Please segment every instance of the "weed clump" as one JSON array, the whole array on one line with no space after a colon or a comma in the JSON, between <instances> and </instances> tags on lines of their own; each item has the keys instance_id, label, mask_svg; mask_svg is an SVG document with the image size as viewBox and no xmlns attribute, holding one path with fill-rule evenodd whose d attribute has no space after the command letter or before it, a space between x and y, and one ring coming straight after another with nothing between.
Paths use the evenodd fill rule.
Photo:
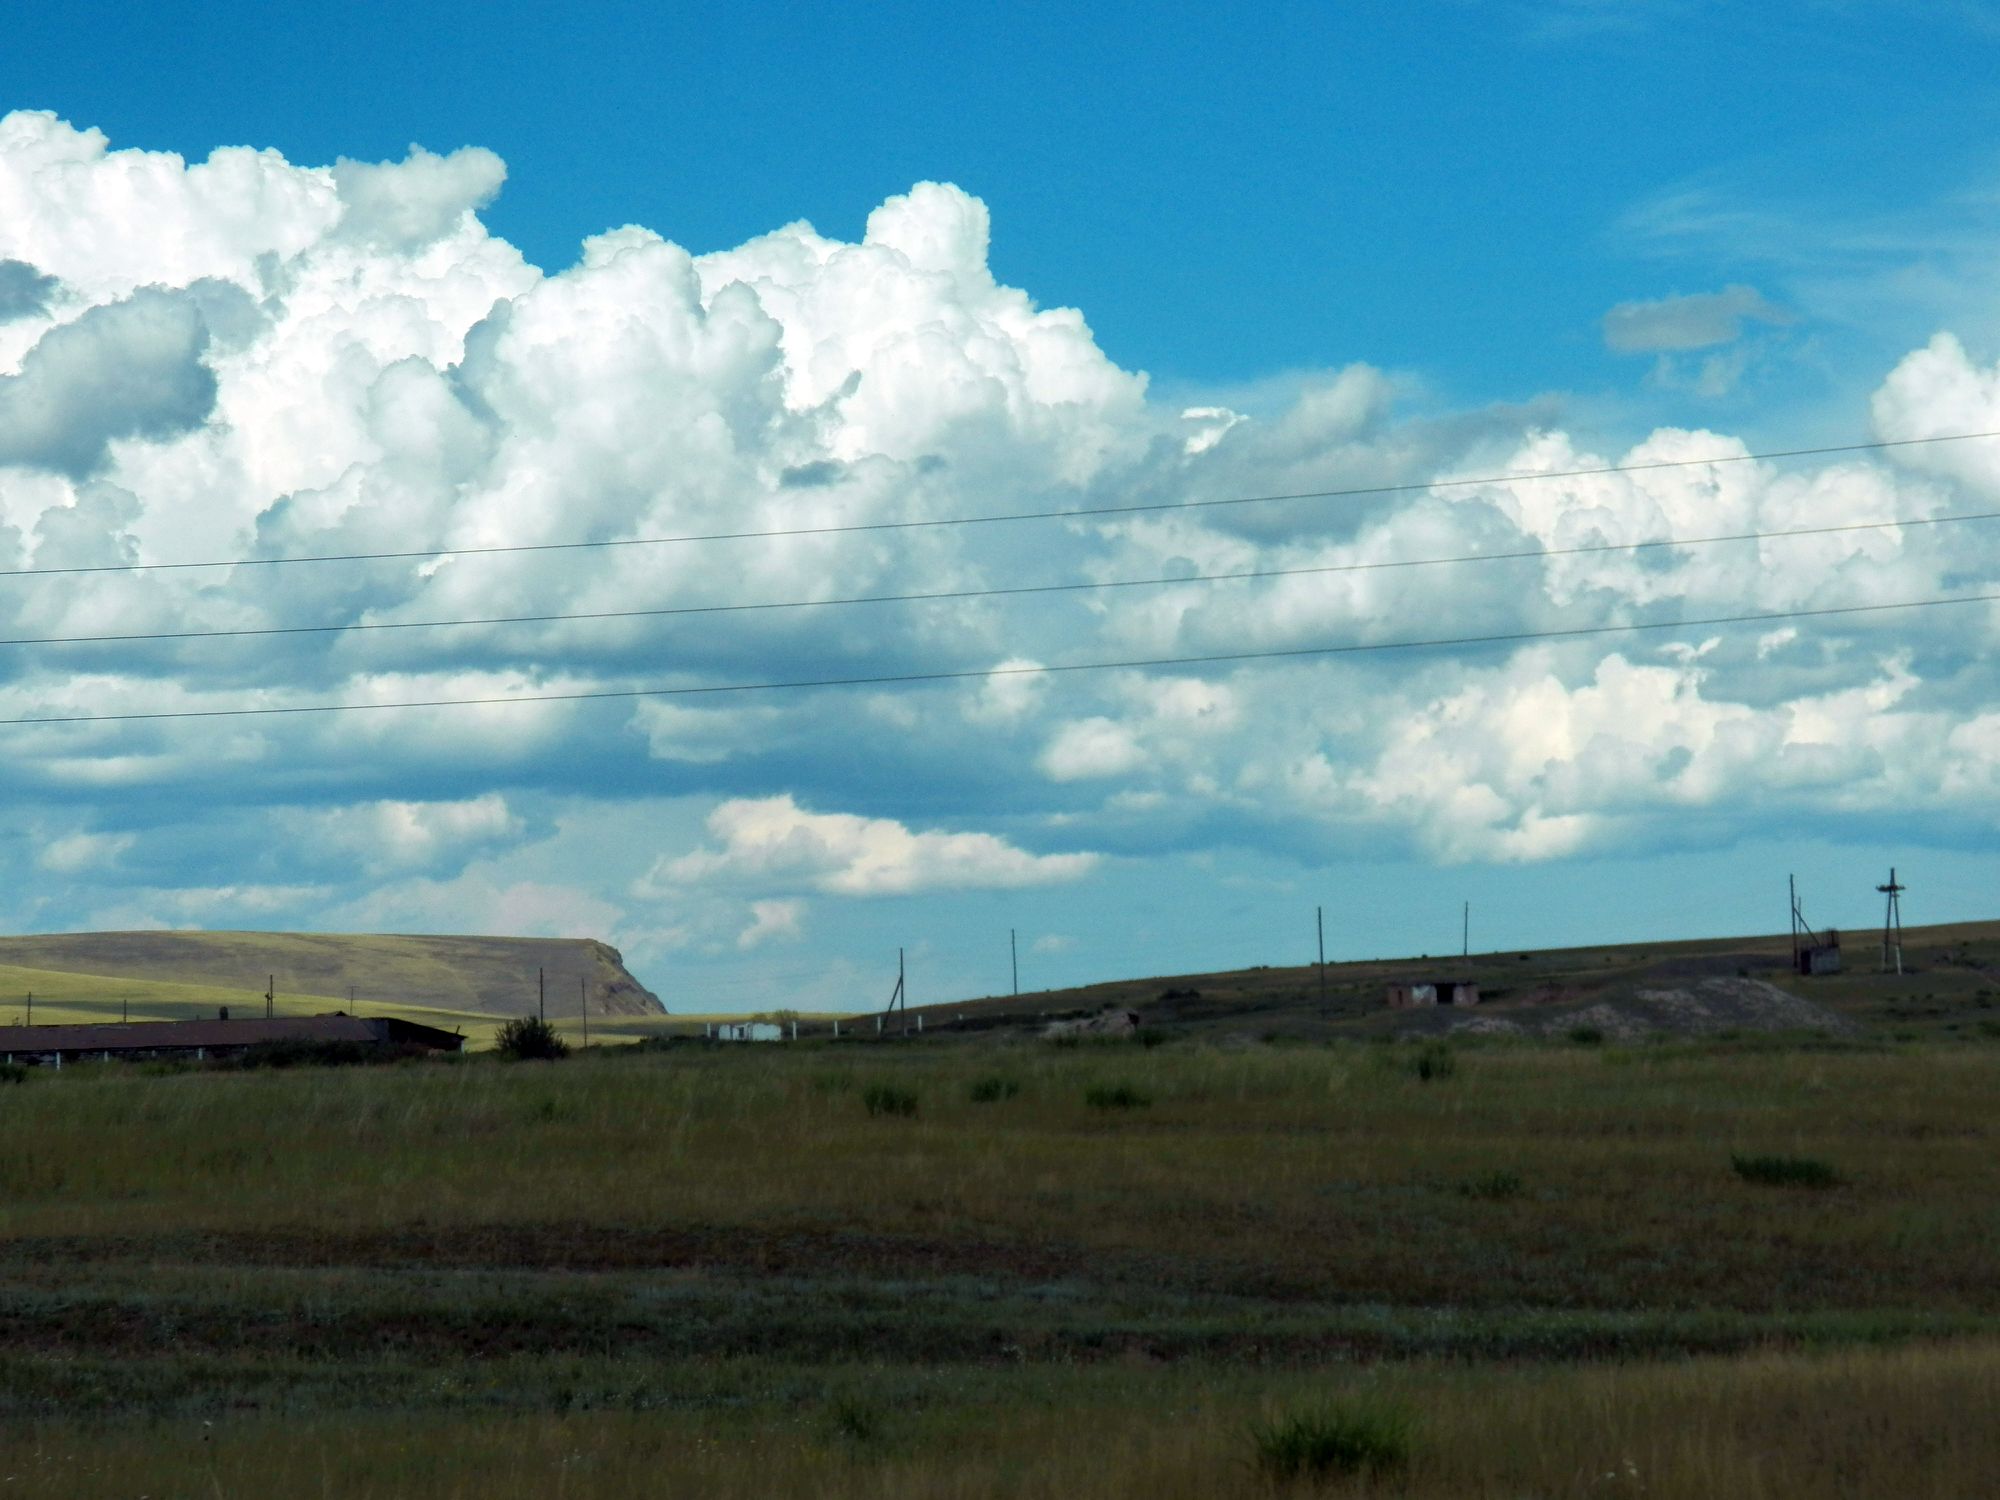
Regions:
<instances>
[{"instance_id":1,"label":"weed clump","mask_svg":"<svg viewBox=\"0 0 2000 1500\"><path fill-rule=\"evenodd\" d=\"M1585 1024L1571 1027L1567 1034L1569 1040L1573 1045L1589 1047L1601 1045L1605 1039L1605 1035L1601 1027Z\"/></svg>"},{"instance_id":2,"label":"weed clump","mask_svg":"<svg viewBox=\"0 0 2000 1500\"><path fill-rule=\"evenodd\" d=\"M1131 1085L1122 1083L1115 1085L1095 1085L1086 1090L1085 1101L1090 1107L1105 1109L1129 1109L1149 1106L1152 1102L1151 1097Z\"/></svg>"},{"instance_id":3,"label":"weed clump","mask_svg":"<svg viewBox=\"0 0 2000 1500\"><path fill-rule=\"evenodd\" d=\"M1020 1091L1020 1084L1016 1079L995 1076L978 1079L970 1086L969 1097L972 1102L979 1103L1001 1102L1016 1097Z\"/></svg>"},{"instance_id":4,"label":"weed clump","mask_svg":"<svg viewBox=\"0 0 2000 1500\"><path fill-rule=\"evenodd\" d=\"M1466 1197L1490 1201L1504 1201L1519 1196L1525 1186L1519 1173L1498 1169L1480 1173L1461 1181L1456 1188L1459 1194Z\"/></svg>"},{"instance_id":5,"label":"weed clump","mask_svg":"<svg viewBox=\"0 0 2000 1500\"><path fill-rule=\"evenodd\" d=\"M541 1060L559 1060L569 1055L569 1046L552 1025L541 1017L523 1017L505 1022L495 1035L495 1050L502 1058L512 1061Z\"/></svg>"},{"instance_id":6,"label":"weed clump","mask_svg":"<svg viewBox=\"0 0 2000 1500\"><path fill-rule=\"evenodd\" d=\"M1821 1189L1836 1187L1842 1183L1841 1175L1828 1163L1818 1159L1772 1155L1751 1156L1732 1154L1731 1163L1736 1174L1745 1181L1770 1186Z\"/></svg>"},{"instance_id":7,"label":"weed clump","mask_svg":"<svg viewBox=\"0 0 2000 1500\"><path fill-rule=\"evenodd\" d=\"M915 1092L887 1084L878 1083L866 1087L863 1096L864 1106L870 1116L914 1117L918 1108L918 1097Z\"/></svg>"},{"instance_id":8,"label":"weed clump","mask_svg":"<svg viewBox=\"0 0 2000 1500\"><path fill-rule=\"evenodd\" d=\"M28 1065L8 1062L0 1064L0 1083L22 1084L26 1081L29 1071Z\"/></svg>"},{"instance_id":9,"label":"weed clump","mask_svg":"<svg viewBox=\"0 0 2000 1500\"><path fill-rule=\"evenodd\" d=\"M1408 1062L1409 1071L1422 1082L1448 1079L1454 1076L1457 1068L1457 1056L1450 1046L1440 1041L1423 1045Z\"/></svg>"},{"instance_id":10,"label":"weed clump","mask_svg":"<svg viewBox=\"0 0 2000 1500\"><path fill-rule=\"evenodd\" d=\"M1251 1433L1258 1469L1276 1481L1312 1480L1372 1473L1402 1467L1409 1459L1413 1446L1413 1420L1406 1410L1385 1405L1353 1403L1323 1407L1252 1424Z\"/></svg>"}]
</instances>

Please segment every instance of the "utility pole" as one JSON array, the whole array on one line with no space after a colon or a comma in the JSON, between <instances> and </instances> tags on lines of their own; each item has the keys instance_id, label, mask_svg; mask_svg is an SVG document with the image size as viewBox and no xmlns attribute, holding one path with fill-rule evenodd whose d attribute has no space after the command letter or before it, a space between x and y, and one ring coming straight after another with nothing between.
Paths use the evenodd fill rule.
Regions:
<instances>
[{"instance_id":1,"label":"utility pole","mask_svg":"<svg viewBox=\"0 0 2000 1500\"><path fill-rule=\"evenodd\" d=\"M1790 910L1790 925L1792 956L1792 969L1795 974L1800 970L1799 954L1800 950L1799 934L1800 916L1796 890L1796 875L1788 875L1788 886Z\"/></svg>"},{"instance_id":2,"label":"utility pole","mask_svg":"<svg viewBox=\"0 0 2000 1500\"><path fill-rule=\"evenodd\" d=\"M1469 964L1469 899L1463 903L1462 922L1462 959Z\"/></svg>"},{"instance_id":3,"label":"utility pole","mask_svg":"<svg viewBox=\"0 0 2000 1500\"><path fill-rule=\"evenodd\" d=\"M546 998L545 969L538 967L538 1017L545 1025L546 1021Z\"/></svg>"},{"instance_id":4,"label":"utility pole","mask_svg":"<svg viewBox=\"0 0 2000 1500\"><path fill-rule=\"evenodd\" d=\"M1010 962L1012 973L1012 992L1015 997L1019 996L1017 935L1015 929L1010 928Z\"/></svg>"},{"instance_id":5,"label":"utility pole","mask_svg":"<svg viewBox=\"0 0 2000 1500\"><path fill-rule=\"evenodd\" d=\"M26 1021L26 1025L33 1026L33 1021L32 1009L33 1005L33 997L32 992L28 992L26 999L27 1016Z\"/></svg>"},{"instance_id":6,"label":"utility pole","mask_svg":"<svg viewBox=\"0 0 2000 1500\"><path fill-rule=\"evenodd\" d=\"M579 992L583 1023L583 1046L586 1051L589 1046L588 1011L586 976L579 974Z\"/></svg>"},{"instance_id":7,"label":"utility pole","mask_svg":"<svg viewBox=\"0 0 2000 1500\"><path fill-rule=\"evenodd\" d=\"M1882 968L1886 972L1890 964L1892 948L1896 975L1901 976L1903 972L1900 912L1900 894L1907 888L1897 881L1895 869L1891 867L1888 884L1876 886L1877 891L1886 895L1885 924L1883 934L1883 951Z\"/></svg>"},{"instance_id":8,"label":"utility pole","mask_svg":"<svg viewBox=\"0 0 2000 1500\"><path fill-rule=\"evenodd\" d=\"M1323 917L1323 906L1316 906L1316 929L1318 948L1317 968L1318 974L1319 1001L1322 1009L1326 1007L1326 986Z\"/></svg>"},{"instance_id":9,"label":"utility pole","mask_svg":"<svg viewBox=\"0 0 2000 1500\"><path fill-rule=\"evenodd\" d=\"M883 1014L887 1015L897 1010L899 1006L907 1011L904 968L904 949L898 948L898 977L888 1003ZM882 1029L881 1018L878 1016L878 1032Z\"/></svg>"},{"instance_id":10,"label":"utility pole","mask_svg":"<svg viewBox=\"0 0 2000 1500\"><path fill-rule=\"evenodd\" d=\"M266 1020L274 1019L275 979L275 974L270 974L267 979L266 1006Z\"/></svg>"}]
</instances>

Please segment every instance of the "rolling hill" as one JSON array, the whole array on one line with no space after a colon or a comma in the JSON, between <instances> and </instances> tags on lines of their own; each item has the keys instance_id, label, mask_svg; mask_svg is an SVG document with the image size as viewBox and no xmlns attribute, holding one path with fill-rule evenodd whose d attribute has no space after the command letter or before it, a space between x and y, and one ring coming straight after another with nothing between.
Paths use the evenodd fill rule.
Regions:
<instances>
[{"instance_id":1,"label":"rolling hill","mask_svg":"<svg viewBox=\"0 0 2000 1500\"><path fill-rule=\"evenodd\" d=\"M260 995L273 982L279 999L309 997L367 1008L408 1007L487 1016L516 1016L534 1011L538 1002L538 972L546 985L546 1005L550 1017L579 1017L586 999L591 1017L638 1017L664 1014L660 999L627 971L617 950L594 940L456 936L147 931L0 937L0 966L66 977L62 989L75 995L93 989L106 1001L136 986L177 986Z\"/></svg>"}]
</instances>

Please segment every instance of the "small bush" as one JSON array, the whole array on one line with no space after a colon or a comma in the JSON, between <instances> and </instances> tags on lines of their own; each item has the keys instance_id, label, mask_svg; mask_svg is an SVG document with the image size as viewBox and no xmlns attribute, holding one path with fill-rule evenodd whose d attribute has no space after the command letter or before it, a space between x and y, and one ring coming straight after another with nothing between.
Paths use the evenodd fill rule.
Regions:
<instances>
[{"instance_id":1,"label":"small bush","mask_svg":"<svg viewBox=\"0 0 2000 1500\"><path fill-rule=\"evenodd\" d=\"M25 1082L29 1073L29 1067L23 1063L0 1063L0 1083L20 1084Z\"/></svg>"},{"instance_id":2,"label":"small bush","mask_svg":"<svg viewBox=\"0 0 2000 1500\"><path fill-rule=\"evenodd\" d=\"M875 1406L853 1399L844 1399L836 1403L831 1413L831 1425L836 1437L858 1446L869 1446L879 1443L885 1435L885 1423L881 1411Z\"/></svg>"},{"instance_id":3,"label":"small bush","mask_svg":"<svg viewBox=\"0 0 2000 1500\"><path fill-rule=\"evenodd\" d=\"M1152 1103L1151 1097L1130 1085L1121 1083L1116 1085L1097 1085L1086 1089L1085 1102L1089 1107L1107 1109L1124 1109L1146 1107Z\"/></svg>"},{"instance_id":4,"label":"small bush","mask_svg":"<svg viewBox=\"0 0 2000 1500\"><path fill-rule=\"evenodd\" d=\"M971 1101L977 1103L998 1102L1014 1098L1020 1093L1020 1085L1017 1080L995 1076L977 1080L970 1086L969 1095Z\"/></svg>"},{"instance_id":5,"label":"small bush","mask_svg":"<svg viewBox=\"0 0 2000 1500\"><path fill-rule=\"evenodd\" d=\"M1405 1410L1380 1404L1349 1404L1315 1409L1252 1425L1251 1433L1258 1467L1271 1479L1283 1481L1367 1474L1400 1467L1408 1461L1413 1447L1413 1420Z\"/></svg>"},{"instance_id":6,"label":"small bush","mask_svg":"<svg viewBox=\"0 0 2000 1500\"><path fill-rule=\"evenodd\" d=\"M569 1056L569 1046L550 1023L540 1017L523 1017L505 1022L495 1036L495 1051L504 1058L513 1061L536 1060L558 1060Z\"/></svg>"},{"instance_id":7,"label":"small bush","mask_svg":"<svg viewBox=\"0 0 2000 1500\"><path fill-rule=\"evenodd\" d=\"M1599 1046L1605 1041L1605 1034L1601 1028L1593 1025L1578 1025L1569 1029L1567 1036L1570 1042L1579 1046Z\"/></svg>"},{"instance_id":8,"label":"small bush","mask_svg":"<svg viewBox=\"0 0 2000 1500\"><path fill-rule=\"evenodd\" d=\"M1474 1175L1458 1184L1457 1191L1463 1196L1492 1201L1502 1201L1519 1196L1524 1187L1523 1180L1518 1173L1502 1170L1493 1170Z\"/></svg>"},{"instance_id":9,"label":"small bush","mask_svg":"<svg viewBox=\"0 0 2000 1500\"><path fill-rule=\"evenodd\" d=\"M1451 1078L1455 1074L1457 1066L1456 1054L1449 1045L1439 1042L1425 1044L1408 1062L1408 1069L1420 1080L1426 1082Z\"/></svg>"},{"instance_id":10,"label":"small bush","mask_svg":"<svg viewBox=\"0 0 2000 1500\"><path fill-rule=\"evenodd\" d=\"M863 1095L863 1101L870 1117L881 1115L911 1117L917 1113L918 1097L914 1092L886 1084L869 1085Z\"/></svg>"},{"instance_id":11,"label":"small bush","mask_svg":"<svg viewBox=\"0 0 2000 1500\"><path fill-rule=\"evenodd\" d=\"M1732 1154L1731 1163L1736 1174L1745 1181L1771 1186L1824 1189L1840 1185L1842 1178L1830 1164L1817 1159L1769 1155L1755 1156Z\"/></svg>"}]
</instances>

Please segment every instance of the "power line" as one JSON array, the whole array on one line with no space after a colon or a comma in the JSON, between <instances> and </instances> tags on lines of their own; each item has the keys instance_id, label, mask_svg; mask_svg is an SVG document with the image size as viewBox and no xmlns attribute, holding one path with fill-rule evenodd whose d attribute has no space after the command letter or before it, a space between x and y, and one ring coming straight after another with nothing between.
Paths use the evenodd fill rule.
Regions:
<instances>
[{"instance_id":1,"label":"power line","mask_svg":"<svg viewBox=\"0 0 2000 1500\"><path fill-rule=\"evenodd\" d=\"M1085 581L800 600L673 606L613 610L403 621L379 621L37 637L0 638L0 647L136 643L554 623L565 623L903 603L920 603L1253 580L1577 556L1784 539L2000 519L2000 510L1922 518L1844 523L1790 529L1508 551L1412 559L1394 559L1130 579Z\"/></svg>"},{"instance_id":2,"label":"power line","mask_svg":"<svg viewBox=\"0 0 2000 1500\"><path fill-rule=\"evenodd\" d=\"M1290 501L1370 497L1444 489L1649 472L1707 465L1749 463L1872 451L2000 437L2000 431L1983 431L1750 453L1469 478L1441 479L1313 491L947 517L890 520L647 537L473 546L448 546L390 551L30 568L0 569L0 577L45 577L237 567L265 567L329 563L408 560L837 535L1050 520L1064 520L1269 504Z\"/></svg>"},{"instance_id":3,"label":"power line","mask_svg":"<svg viewBox=\"0 0 2000 1500\"><path fill-rule=\"evenodd\" d=\"M370 703L346 703L9 718L0 720L0 727L281 716L331 713L702 696L872 686L904 686L933 683L1116 670L1198 666L1435 648L1460 648L1868 614L2000 601L2000 592L1883 603L1711 616L1692 619L1573 627L1476 635L1078 663L1022 665L800 680L596 690Z\"/></svg>"}]
</instances>

